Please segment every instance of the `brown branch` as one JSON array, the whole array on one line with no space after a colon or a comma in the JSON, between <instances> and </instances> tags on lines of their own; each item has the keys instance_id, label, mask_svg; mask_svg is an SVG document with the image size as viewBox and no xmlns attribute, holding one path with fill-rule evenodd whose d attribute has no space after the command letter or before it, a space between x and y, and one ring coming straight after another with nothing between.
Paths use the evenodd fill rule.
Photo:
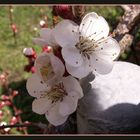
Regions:
<instances>
[{"instance_id":1,"label":"brown branch","mask_svg":"<svg viewBox=\"0 0 140 140\"><path fill-rule=\"evenodd\" d=\"M133 30L136 25L137 27L138 22L139 24L140 18L140 5L129 5L128 7L127 5L127 9L125 5L125 10L126 10L115 30L113 32L115 38L119 43L121 47L121 51L124 52L124 50L131 46L133 42L134 37L132 33Z\"/></svg>"},{"instance_id":2,"label":"brown branch","mask_svg":"<svg viewBox=\"0 0 140 140\"><path fill-rule=\"evenodd\" d=\"M130 9L131 11L130 6L126 5L121 5L121 8L125 11L129 11Z\"/></svg>"},{"instance_id":3,"label":"brown branch","mask_svg":"<svg viewBox=\"0 0 140 140\"><path fill-rule=\"evenodd\" d=\"M0 129L9 128L22 127L38 127L42 129L48 128L46 127L48 126L44 124L40 122L41 123L22 123L11 125L2 125L1 124Z\"/></svg>"},{"instance_id":4,"label":"brown branch","mask_svg":"<svg viewBox=\"0 0 140 140\"><path fill-rule=\"evenodd\" d=\"M13 125L4 125L0 126L0 129L8 128L21 127L25 127L34 126L31 124L15 124Z\"/></svg>"},{"instance_id":5,"label":"brown branch","mask_svg":"<svg viewBox=\"0 0 140 140\"><path fill-rule=\"evenodd\" d=\"M75 18L74 17L74 21L78 24L80 24L82 19L84 15L86 10L86 6L81 6L83 5L79 6L72 6L72 12Z\"/></svg>"}]
</instances>

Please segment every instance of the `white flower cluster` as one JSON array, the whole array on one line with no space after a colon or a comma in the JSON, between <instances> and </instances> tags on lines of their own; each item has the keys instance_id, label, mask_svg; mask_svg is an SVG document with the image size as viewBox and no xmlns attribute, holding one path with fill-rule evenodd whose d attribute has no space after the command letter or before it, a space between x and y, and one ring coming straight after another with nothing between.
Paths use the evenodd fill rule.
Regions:
<instances>
[{"instance_id":1,"label":"white flower cluster","mask_svg":"<svg viewBox=\"0 0 140 140\"><path fill-rule=\"evenodd\" d=\"M96 72L100 74L105 74L109 73L112 69L113 65L113 61L119 56L120 50L119 45L116 40L108 36L109 32L109 28L108 24L104 18L93 12L86 15L79 26L71 20L64 20L59 23L52 29L46 28L42 28L40 32L40 38L34 38L34 42L42 46L43 47L47 45L56 49L59 45L61 48L61 52L64 62L64 64L61 59L54 55L53 51L49 53L44 52L40 54L37 58L35 62L35 66L36 72L28 79L27 84L27 89L30 95L36 98L33 102L32 107L33 111L39 114L44 114L49 122L55 126L60 125L66 121L69 115L75 111L77 107L77 103L79 99L83 97L83 92L79 82L77 79L81 79L87 76L92 71ZM68 76L63 76L66 70L69 74Z\"/></svg>"}]
</instances>

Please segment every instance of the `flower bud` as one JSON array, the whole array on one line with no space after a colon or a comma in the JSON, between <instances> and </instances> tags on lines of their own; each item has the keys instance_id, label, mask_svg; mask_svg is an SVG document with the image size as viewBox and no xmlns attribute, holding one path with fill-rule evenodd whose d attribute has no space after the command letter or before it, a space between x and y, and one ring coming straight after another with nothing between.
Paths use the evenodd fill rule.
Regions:
<instances>
[{"instance_id":1,"label":"flower bud","mask_svg":"<svg viewBox=\"0 0 140 140\"><path fill-rule=\"evenodd\" d=\"M31 68L31 72L34 73L35 73L35 67L33 65Z\"/></svg>"},{"instance_id":2,"label":"flower bud","mask_svg":"<svg viewBox=\"0 0 140 140\"><path fill-rule=\"evenodd\" d=\"M17 123L18 121L17 117L13 116L10 121L10 125L13 125Z\"/></svg>"},{"instance_id":3,"label":"flower bud","mask_svg":"<svg viewBox=\"0 0 140 140\"><path fill-rule=\"evenodd\" d=\"M67 5L60 5L58 6L54 6L53 9L54 14L55 13L64 19L68 19L73 20L74 19L74 15L73 15L71 6Z\"/></svg>"},{"instance_id":4,"label":"flower bud","mask_svg":"<svg viewBox=\"0 0 140 140\"><path fill-rule=\"evenodd\" d=\"M11 28L13 31L13 32L17 33L18 31L16 24L12 24L11 27Z\"/></svg>"},{"instance_id":5,"label":"flower bud","mask_svg":"<svg viewBox=\"0 0 140 140\"><path fill-rule=\"evenodd\" d=\"M3 95L1 97L2 100L9 100L10 99L9 96Z\"/></svg>"},{"instance_id":6,"label":"flower bud","mask_svg":"<svg viewBox=\"0 0 140 140\"><path fill-rule=\"evenodd\" d=\"M5 105L10 106L13 104L9 101L5 101Z\"/></svg>"},{"instance_id":7,"label":"flower bud","mask_svg":"<svg viewBox=\"0 0 140 140\"><path fill-rule=\"evenodd\" d=\"M36 55L36 53L33 48L24 48L23 50L23 54L27 57L35 57Z\"/></svg>"},{"instance_id":8,"label":"flower bud","mask_svg":"<svg viewBox=\"0 0 140 140\"><path fill-rule=\"evenodd\" d=\"M48 46L46 46L42 48L42 52L47 52L48 53L52 51L52 47Z\"/></svg>"},{"instance_id":9,"label":"flower bud","mask_svg":"<svg viewBox=\"0 0 140 140\"><path fill-rule=\"evenodd\" d=\"M17 90L13 90L12 93L13 97L17 96L19 93Z\"/></svg>"},{"instance_id":10,"label":"flower bud","mask_svg":"<svg viewBox=\"0 0 140 140\"><path fill-rule=\"evenodd\" d=\"M45 28L46 26L46 22L43 20L41 20L40 23L39 23L41 28Z\"/></svg>"},{"instance_id":11,"label":"flower bud","mask_svg":"<svg viewBox=\"0 0 140 140\"><path fill-rule=\"evenodd\" d=\"M3 113L1 109L0 111L0 121L1 121L3 117Z\"/></svg>"},{"instance_id":12,"label":"flower bud","mask_svg":"<svg viewBox=\"0 0 140 140\"><path fill-rule=\"evenodd\" d=\"M6 105L4 101L0 102L0 109L1 109Z\"/></svg>"}]
</instances>

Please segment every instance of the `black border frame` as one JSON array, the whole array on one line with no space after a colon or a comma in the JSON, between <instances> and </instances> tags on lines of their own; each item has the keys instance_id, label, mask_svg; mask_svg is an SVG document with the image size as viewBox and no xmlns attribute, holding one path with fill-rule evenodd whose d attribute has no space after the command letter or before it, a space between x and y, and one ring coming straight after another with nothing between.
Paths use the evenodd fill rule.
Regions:
<instances>
[{"instance_id":1,"label":"black border frame","mask_svg":"<svg viewBox=\"0 0 140 140\"><path fill-rule=\"evenodd\" d=\"M0 4L129 4L127 3L132 4L140 4L140 0L128 0L130 1L126 0L0 0Z\"/></svg>"},{"instance_id":2,"label":"black border frame","mask_svg":"<svg viewBox=\"0 0 140 140\"><path fill-rule=\"evenodd\" d=\"M131 139L134 140L140 140L140 135L132 135L134 134L126 135L125 134L119 135L116 134L112 135L100 135L102 134L97 135L93 135L89 134L90 135L84 134L66 135L60 134L62 135L51 135L53 134L47 135L43 135L44 134L40 135L0 135L0 139L2 140L4 139L9 140L13 139L15 140L19 139L21 140L25 139L42 140L51 140L55 139L66 140L76 138L76 139L85 140L83 139L88 140L88 139L91 140L91 139L98 140L106 139L109 140L122 140L120 139L127 140ZM12 4L16 5L20 5L24 4L28 6L32 5L33 4L41 5L44 4L49 4L53 5L58 4L71 4L75 5L84 4L84 5L91 4L98 4L103 5L112 4L114 5L119 4L140 4L140 0L115 0L117 1L109 0L70 0L72 1L68 0L0 0L0 6L7 5L12 5Z\"/></svg>"},{"instance_id":3,"label":"black border frame","mask_svg":"<svg viewBox=\"0 0 140 140\"><path fill-rule=\"evenodd\" d=\"M125 135L120 136L119 134L119 136L115 135L116 136L110 135L112 136L106 135L108 136L104 135L91 135L93 136L89 135L90 136L86 135L54 135L56 136L50 135L29 135L25 136L25 135L23 136L19 135L21 136L17 136L13 135L15 136L0 136L1 139L12 140L10 139L19 140L23 140L27 139L26 140L30 139L37 140L67 140L65 139L69 140L73 139L86 140L105 140L103 139L112 140L123 140L121 139L126 140L139 140L140 138L140 136L135 135L131 136L132 135L128 136L130 135L123 136Z\"/></svg>"}]
</instances>

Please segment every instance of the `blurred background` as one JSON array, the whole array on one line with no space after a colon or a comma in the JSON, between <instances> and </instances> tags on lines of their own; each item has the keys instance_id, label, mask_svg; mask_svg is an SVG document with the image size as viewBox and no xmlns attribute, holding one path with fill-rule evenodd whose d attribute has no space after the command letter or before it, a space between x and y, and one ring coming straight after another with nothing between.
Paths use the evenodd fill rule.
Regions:
<instances>
[{"instance_id":1,"label":"blurred background","mask_svg":"<svg viewBox=\"0 0 140 140\"><path fill-rule=\"evenodd\" d=\"M16 6L14 5L10 6L1 6L0 9L0 126L7 125L13 125L13 127L10 126L6 128L0 128L0 135L9 134L38 134L47 133L46 127L48 123L43 114L42 116L32 112L31 105L34 97L30 97L26 89L26 81L29 76L31 76L32 72L34 71L32 62L31 61L31 57L28 57L23 54L23 49L32 47L35 53L33 59L35 59L36 55L42 51L40 46L36 45L32 42L32 38L39 36L39 31L43 26L48 27L52 27L57 19L59 21L62 19L59 17L57 17L52 14L52 6ZM102 16L108 21L110 28L110 33L115 29L125 11L119 6L106 6L108 5L98 6L91 5L87 7L86 13L87 12L93 11ZM135 42L135 49L128 49L123 53L121 55L119 59L123 61L128 61L139 65L140 59L140 27L135 33L134 44Z\"/></svg>"}]
</instances>

